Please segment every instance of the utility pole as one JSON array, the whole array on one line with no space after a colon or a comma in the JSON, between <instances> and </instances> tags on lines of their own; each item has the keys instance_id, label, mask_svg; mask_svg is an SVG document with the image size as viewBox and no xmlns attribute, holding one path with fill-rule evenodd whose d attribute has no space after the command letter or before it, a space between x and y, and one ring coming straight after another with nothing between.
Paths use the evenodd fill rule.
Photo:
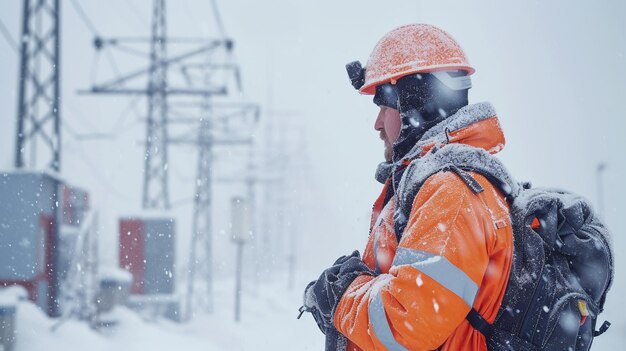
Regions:
<instances>
[{"instance_id":1,"label":"utility pole","mask_svg":"<svg viewBox=\"0 0 626 351\"><path fill-rule=\"evenodd\" d=\"M260 285L261 271L261 267L267 267L266 245L263 244L264 230L260 225L257 214L257 192L256 190L257 184L268 185L281 179L267 175L263 175L259 173L255 160L255 156L260 158L260 155L255 155L256 146L252 142L248 148L248 161L246 173L241 177L236 176L226 177L221 177L215 180L222 183L243 183L246 188L246 196L249 202L248 205L252 214L250 219L251 233L251 248L253 251L253 263L250 268L253 270L253 285L254 287L253 294L257 295ZM266 208L268 204L266 203L260 208Z\"/></svg>"},{"instance_id":2,"label":"utility pole","mask_svg":"<svg viewBox=\"0 0 626 351\"><path fill-rule=\"evenodd\" d=\"M235 294L235 321L239 322L241 318L241 306L242 284L243 256L243 247L250 238L251 228L251 219L254 215L251 208L249 206L249 199L241 197L234 197L231 201L231 226L232 224L231 237L233 242L236 246L236 271Z\"/></svg>"},{"instance_id":3,"label":"utility pole","mask_svg":"<svg viewBox=\"0 0 626 351\"><path fill-rule=\"evenodd\" d=\"M38 154L44 154L45 167L59 173L61 166L60 71L60 0L24 0L23 5L22 30L20 54L20 63L15 163L15 168L38 168L40 164L37 159ZM41 144L42 149L38 149Z\"/></svg>"}]
</instances>

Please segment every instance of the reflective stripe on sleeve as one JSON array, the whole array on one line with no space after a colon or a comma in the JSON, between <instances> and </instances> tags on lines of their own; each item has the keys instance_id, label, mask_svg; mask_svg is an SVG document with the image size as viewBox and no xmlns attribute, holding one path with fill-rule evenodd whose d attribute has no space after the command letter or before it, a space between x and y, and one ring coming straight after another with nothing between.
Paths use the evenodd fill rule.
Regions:
<instances>
[{"instance_id":1,"label":"reflective stripe on sleeve","mask_svg":"<svg viewBox=\"0 0 626 351\"><path fill-rule=\"evenodd\" d=\"M397 342L393 335L387 319L379 289L372 291L369 302L368 307L369 320L372 326L374 334L383 345L390 351L409 351L407 349Z\"/></svg>"},{"instance_id":2,"label":"reflective stripe on sleeve","mask_svg":"<svg viewBox=\"0 0 626 351\"><path fill-rule=\"evenodd\" d=\"M402 266L409 265L417 269L431 278L458 296L471 308L478 291L478 285L464 272L449 261L446 257L430 253L423 251L406 248L398 248L393 262L393 266Z\"/></svg>"}]
</instances>

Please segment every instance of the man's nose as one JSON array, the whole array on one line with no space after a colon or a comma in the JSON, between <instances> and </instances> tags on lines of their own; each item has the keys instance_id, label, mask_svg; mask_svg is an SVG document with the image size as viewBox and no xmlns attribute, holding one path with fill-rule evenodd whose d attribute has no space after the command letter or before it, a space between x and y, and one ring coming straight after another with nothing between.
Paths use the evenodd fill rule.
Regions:
<instances>
[{"instance_id":1,"label":"man's nose","mask_svg":"<svg viewBox=\"0 0 626 351\"><path fill-rule=\"evenodd\" d=\"M379 131L383 130L384 126L384 120L383 122L384 113L382 109L381 109L378 114L377 118L374 125L374 129L378 131Z\"/></svg>"}]
</instances>

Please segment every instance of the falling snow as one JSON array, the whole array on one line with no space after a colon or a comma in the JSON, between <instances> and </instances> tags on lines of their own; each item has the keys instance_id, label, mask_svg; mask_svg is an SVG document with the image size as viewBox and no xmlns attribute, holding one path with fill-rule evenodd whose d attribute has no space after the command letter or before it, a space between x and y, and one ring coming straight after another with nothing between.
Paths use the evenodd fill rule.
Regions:
<instances>
[{"instance_id":1,"label":"falling snow","mask_svg":"<svg viewBox=\"0 0 626 351\"><path fill-rule=\"evenodd\" d=\"M416 279L416 283L418 287L421 287L424 283L421 277L421 273L420 275L418 275Z\"/></svg>"},{"instance_id":2,"label":"falling snow","mask_svg":"<svg viewBox=\"0 0 626 351\"><path fill-rule=\"evenodd\" d=\"M44 180L31 187L10 185L16 198L8 200L0 188L0 281L43 281L50 275L60 279L60 296L46 294L47 285L36 285L40 297L31 303L28 291L14 286L0 289L0 336L3 331L5 313L15 308L17 339L14 351L133 350L323 350L324 337L308 314L295 321L304 285L345 250L362 249L370 224L368 209L377 194L367 168L379 161L382 153L370 147L377 134L371 131L377 110L365 97L340 93L341 70L348 54L363 59L383 31L414 20L416 7L424 14L446 13L450 33L460 38L477 70L470 100L486 96L498 107L510 150L503 158L516 176L575 190L591 200L614 233L623 233L624 167L620 93L626 90L622 69L626 47L622 38L624 7L619 1L603 6L590 2L573 6L562 0L528 8L493 3L467 17L471 5L461 5L456 12L437 2L394 4L389 17L374 1L365 1L355 14L346 4L284 1L273 10L251 1L244 12L237 3L217 2L224 10L223 25L239 24L235 30L212 33L213 18L205 2L168 2L167 31L192 36L233 35L232 57L238 57L245 77L222 83L214 78L226 76L234 66L211 75L198 74L197 62L169 64L167 117L169 135L146 135L149 94L85 96L74 93L132 72L150 71L148 45L108 41L112 25L116 33L132 39L150 33L152 7L146 3L118 0L104 3L76 1L63 2L60 65L46 62L55 50L52 41L40 42L35 31L41 28L52 37L46 20L36 22L29 34L21 34L21 2L1 2L0 77L5 77L0 102L0 187L13 175L47 168L49 147L61 149L61 170L39 173L88 196L88 212L99 216L95 223L86 219L84 204L72 193L69 203ZM135 289L173 289L162 300L177 302L145 313L121 305L99 315L101 325L90 328L80 315L69 315L67 311L87 312L80 308L63 310L61 319L46 316L47 302L88 301L80 307L101 308L108 297L95 294L103 282L115 281L113 298L122 298L141 274ZM40 60L33 61L43 80L33 77L25 92L41 95L35 109L28 113L44 115L36 145L14 149L15 137L28 136L32 129L15 133L21 44L33 51L40 44ZM245 231L251 242L243 250L242 323L233 322L236 246L231 242L230 195L257 198L256 231ZM121 217L142 215L142 182L149 173L168 175L145 186L158 197L149 207L169 207L166 215L176 217L173 233L138 234L119 227ZM193 97L178 98L174 90L187 84L194 89L223 87L231 98L262 103L256 117L244 116L239 123L214 108L228 98L215 93L209 104L188 108ZM626 343L626 318L622 310L626 286L618 274L598 326L606 318L615 325L594 343L594 350L621 350ZM207 254L213 256L212 265L200 264L196 270L195 318L184 324L159 314L183 308L191 263L206 261ZM557 327L574 332L581 326L578 311L561 315ZM525 72L534 72L533 79L517 79L511 91L511 75L495 71L503 67L523 67ZM434 126L413 153L430 143L446 144L445 133ZM167 58L176 57L193 45L158 39L154 43L167 44ZM624 236L615 235L617 270L623 272ZM51 99L54 89L47 83L55 72L61 72L62 97ZM486 48L506 48L505 61L475 53ZM600 62L603 74L574 75L554 62L569 62L581 72L596 72ZM147 75L127 84L114 84L114 88L147 89ZM200 144L209 139L216 141L208 150L210 162L199 162ZM381 245L379 258L388 265L394 260L392 245ZM26 169L13 172L15 150L28 158ZM201 135L199 125L181 123L193 119L213 123L209 134ZM443 317L445 301L433 291L432 309ZM361 289L381 289L393 276L384 275ZM205 311L209 281L213 290L214 314ZM60 114L61 137L51 137L56 112ZM381 27L363 37L362 23L375 23ZM202 200L210 204L198 211L196 228L191 210ZM554 60L521 60L529 51ZM59 228L57 242L46 247L53 226ZM532 273L519 278L527 282L549 278ZM150 240L174 242L169 252ZM144 245L151 255L136 256L136 245ZM505 315L523 315L525 311L507 306ZM168 184L167 202L160 197L160 184ZM426 52L435 48L415 45L405 50ZM422 274L414 282L430 297L431 289L424 289ZM226 134L235 136L236 146L224 144ZM432 229L442 233L451 229L441 222ZM453 121L458 127L469 121L466 114ZM415 324L404 321L405 332L416 332ZM490 103L475 106L483 112L493 112ZM517 191L517 182L504 184L504 190ZM594 250L606 249L602 241L593 241ZM538 309L548 314L558 309L552 305ZM396 291L400 295L416 286L409 284ZM592 122L583 124L578 116L593 116ZM496 153L505 146L501 143L486 151ZM370 59L392 60L392 55L379 55ZM435 168L437 162L423 163L424 170ZM93 51L92 36L103 46ZM409 300L410 308L431 308L423 306ZM571 257L568 263L573 267L581 257ZM192 245L192 236L200 232L201 239ZM509 203L498 201L499 209L508 209ZM577 272L595 276L594 268ZM431 246L420 238L415 246ZM460 213L471 217L471 207ZM344 10L351 16L333 16ZM438 256L421 264L436 263ZM532 27L523 21L533 17ZM254 144L244 143L252 135ZM416 127L420 119L409 120ZM199 249L192 260L192 248ZM11 41L17 44L14 56Z\"/></svg>"},{"instance_id":3,"label":"falling snow","mask_svg":"<svg viewBox=\"0 0 626 351\"><path fill-rule=\"evenodd\" d=\"M437 313L439 312L439 305L436 299L433 298L432 302L434 311Z\"/></svg>"}]
</instances>

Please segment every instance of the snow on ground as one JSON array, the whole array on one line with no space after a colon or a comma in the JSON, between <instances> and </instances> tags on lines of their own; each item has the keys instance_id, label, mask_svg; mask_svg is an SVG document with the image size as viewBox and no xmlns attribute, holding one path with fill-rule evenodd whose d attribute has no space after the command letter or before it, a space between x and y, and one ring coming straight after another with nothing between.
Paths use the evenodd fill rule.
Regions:
<instances>
[{"instance_id":1,"label":"snow on ground","mask_svg":"<svg viewBox=\"0 0 626 351\"><path fill-rule=\"evenodd\" d=\"M300 321L296 319L306 281L301 280L293 291L286 290L286 279L276 277L274 282L261 286L258 295L252 294L249 286L243 293L242 320L239 324L234 322L233 280L221 281L216 284L215 313L211 315L199 312L191 322L180 324L164 319L153 322L146 322L138 314L124 307L118 307L112 314L118 318L119 326L104 333L99 333L76 321L68 321L55 330L50 331L56 321L47 317L30 302L22 301L17 304L17 325L18 331L15 351L82 351L86 349L93 351L128 351L132 350L153 351L169 350L202 351L283 350L324 350L323 338L311 316L305 313ZM624 294L610 294L607 309L600 319L598 326L606 319L614 323L610 329L595 341L592 350L621 350L626 343L626 323L619 308L624 300ZM617 290L622 287L618 283Z\"/></svg>"},{"instance_id":2,"label":"snow on ground","mask_svg":"<svg viewBox=\"0 0 626 351\"><path fill-rule=\"evenodd\" d=\"M324 350L324 339L312 318L306 315L299 320L296 319L302 298L301 288L305 286L304 282L292 291L285 290L286 279L262 286L257 298L249 291L243 291L242 320L239 324L234 322L234 301L233 297L234 281L222 281L216 284L216 296L215 313L211 315L200 313L189 323L180 324L164 319L153 322L146 322L134 312L126 308L118 307L113 313L119 320L118 326L104 333L99 333L76 321L68 321L54 331L50 331L56 320L47 318L34 304L25 301L19 302L16 322L18 330L15 351L82 351L87 349L91 351L110 350L120 351L135 350L149 351L174 350L196 351L230 350L234 351L247 350Z\"/></svg>"}]
</instances>

